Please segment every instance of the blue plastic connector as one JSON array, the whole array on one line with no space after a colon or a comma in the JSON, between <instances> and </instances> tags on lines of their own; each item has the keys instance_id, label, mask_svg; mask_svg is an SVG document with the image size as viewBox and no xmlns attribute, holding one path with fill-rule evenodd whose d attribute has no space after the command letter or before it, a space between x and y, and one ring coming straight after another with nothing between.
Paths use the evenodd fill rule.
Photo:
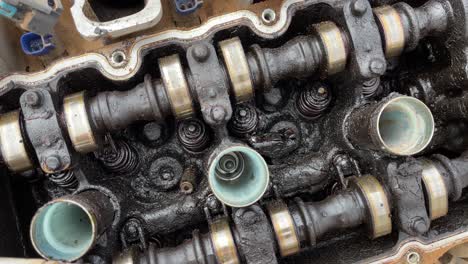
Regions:
<instances>
[{"instance_id":1,"label":"blue plastic connector","mask_svg":"<svg viewBox=\"0 0 468 264\"><path fill-rule=\"evenodd\" d=\"M55 48L55 46L52 42L52 35L50 35L42 36L32 32L30 32L22 35L20 40L22 49L25 54L35 56L39 56L48 54L51 50Z\"/></svg>"},{"instance_id":2,"label":"blue plastic connector","mask_svg":"<svg viewBox=\"0 0 468 264\"><path fill-rule=\"evenodd\" d=\"M2 1L0 1L0 15L4 16L8 18L13 18L13 17L17 12L17 8L14 6L9 4Z\"/></svg>"},{"instance_id":3,"label":"blue plastic connector","mask_svg":"<svg viewBox=\"0 0 468 264\"><path fill-rule=\"evenodd\" d=\"M199 8L202 6L203 2L202 0L173 0L175 1L176 11L181 14L184 15L190 14L194 12Z\"/></svg>"}]
</instances>

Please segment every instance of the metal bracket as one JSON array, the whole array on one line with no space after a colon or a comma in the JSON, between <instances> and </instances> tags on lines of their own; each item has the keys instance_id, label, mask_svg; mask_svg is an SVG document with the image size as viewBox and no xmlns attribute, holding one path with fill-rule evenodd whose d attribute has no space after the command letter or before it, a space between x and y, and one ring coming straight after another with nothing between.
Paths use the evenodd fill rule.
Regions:
<instances>
[{"instance_id":1,"label":"metal bracket","mask_svg":"<svg viewBox=\"0 0 468 264\"><path fill-rule=\"evenodd\" d=\"M348 52L350 60L348 64L348 67L354 80L366 80L377 77L384 74L386 70L386 60L384 55L382 43L378 27L374 19L371 4L366 0L352 0L343 5L338 11L341 15L339 21L344 30L348 32L349 42L349 48L353 51Z\"/></svg>"},{"instance_id":2,"label":"metal bracket","mask_svg":"<svg viewBox=\"0 0 468 264\"><path fill-rule=\"evenodd\" d=\"M54 173L66 170L71 166L71 158L70 150L65 139L51 94L45 89L39 88L28 91L21 95L20 100L21 107L24 119L24 127L27 135L35 151L42 170L47 173Z\"/></svg>"},{"instance_id":3,"label":"metal bracket","mask_svg":"<svg viewBox=\"0 0 468 264\"><path fill-rule=\"evenodd\" d=\"M206 42L201 42L190 47L187 51L187 59L190 70L195 92L197 96L205 122L212 126L220 126L227 123L230 119L232 115L232 108L229 96L228 83L217 56L214 46Z\"/></svg>"}]
</instances>

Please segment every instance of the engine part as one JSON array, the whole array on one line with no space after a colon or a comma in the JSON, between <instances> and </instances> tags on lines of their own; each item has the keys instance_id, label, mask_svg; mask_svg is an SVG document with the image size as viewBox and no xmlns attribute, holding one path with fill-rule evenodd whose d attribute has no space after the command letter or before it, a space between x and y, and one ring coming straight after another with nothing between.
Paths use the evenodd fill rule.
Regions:
<instances>
[{"instance_id":1,"label":"engine part","mask_svg":"<svg viewBox=\"0 0 468 264\"><path fill-rule=\"evenodd\" d=\"M87 2L84 0L79 0L74 2L71 8L71 12L76 28L81 35L82 36L87 39L92 39L110 36L114 38L118 37L149 28L157 24L160 20L162 16L162 5L160 0L151 0L145 1L145 5L142 10L134 14L109 21L104 22L98 21L94 21L88 18L85 11Z\"/></svg>"},{"instance_id":2,"label":"engine part","mask_svg":"<svg viewBox=\"0 0 468 264\"><path fill-rule=\"evenodd\" d=\"M41 168L45 173L54 173L66 170L71 166L72 160L71 154L69 148L63 133L61 124L55 106L52 96L46 89L36 89L24 93L20 98L21 109L24 122L24 129L35 152ZM49 132L44 134L45 129Z\"/></svg>"},{"instance_id":3,"label":"engine part","mask_svg":"<svg viewBox=\"0 0 468 264\"><path fill-rule=\"evenodd\" d=\"M30 32L22 35L20 39L21 46L24 53L28 55L39 56L48 54L51 50L55 48L55 46L53 42L52 41L52 35L49 35L43 36Z\"/></svg>"},{"instance_id":4,"label":"engine part","mask_svg":"<svg viewBox=\"0 0 468 264\"><path fill-rule=\"evenodd\" d=\"M212 153L208 163L207 173L211 189L218 199L229 206L238 207L244 207L252 204L258 201L263 195L268 187L270 175L268 167L263 157L251 148L239 145L226 146L220 146Z\"/></svg>"},{"instance_id":5,"label":"engine part","mask_svg":"<svg viewBox=\"0 0 468 264\"><path fill-rule=\"evenodd\" d=\"M33 162L29 156L25 146L25 141L22 132L20 122L20 111L15 111L2 115L0 118L0 134L1 152L3 160L10 170L17 172L25 171L31 169L33 166Z\"/></svg>"},{"instance_id":6,"label":"engine part","mask_svg":"<svg viewBox=\"0 0 468 264\"><path fill-rule=\"evenodd\" d=\"M197 119L189 119L181 122L178 126L178 136L179 140L184 147L186 149L190 151L197 152L201 152L206 148L209 143L210 137L205 124Z\"/></svg>"},{"instance_id":7,"label":"engine part","mask_svg":"<svg viewBox=\"0 0 468 264\"><path fill-rule=\"evenodd\" d=\"M15 64L6 59L0 79L0 147L2 166L0 210L0 256L20 258L43 256L45 260L96 264L111 263L214 263L396 263L446 263L458 250L450 248L467 241L468 208L464 191L468 184L466 107L467 66L467 0L331 1L280 0L276 1L207 1L196 7L196 1L167 1L63 1L63 15L57 20L53 35L57 48L42 56L26 56L19 50L1 44L0 53L15 58ZM0 23L1 38L7 45L23 34L15 25ZM8 7L2 13L14 19L23 16L22 10ZM178 13L174 3L185 3L189 16ZM31 239L23 238L29 226Z\"/></svg>"},{"instance_id":8,"label":"engine part","mask_svg":"<svg viewBox=\"0 0 468 264\"><path fill-rule=\"evenodd\" d=\"M246 137L250 134L255 131L258 125L258 115L254 107L247 104L241 104L236 106L235 110L231 119L230 124L229 122L231 132L239 137Z\"/></svg>"},{"instance_id":9,"label":"engine part","mask_svg":"<svg viewBox=\"0 0 468 264\"><path fill-rule=\"evenodd\" d=\"M182 193L189 194L191 193L196 189L197 183L198 174L196 166L188 166L184 171L180 184L180 188Z\"/></svg>"},{"instance_id":10,"label":"engine part","mask_svg":"<svg viewBox=\"0 0 468 264\"><path fill-rule=\"evenodd\" d=\"M74 173L74 169L73 171L72 169L67 171L58 173L50 174L48 176L49 180L53 182L59 186L65 189L72 191L76 190L79 184L79 183Z\"/></svg>"},{"instance_id":11,"label":"engine part","mask_svg":"<svg viewBox=\"0 0 468 264\"><path fill-rule=\"evenodd\" d=\"M45 258L68 262L77 260L89 251L95 243L98 238L113 221L114 213L113 206L108 197L97 191L87 191L82 193L58 199L47 204L38 211L34 217L31 224L31 239L36 251Z\"/></svg>"},{"instance_id":12,"label":"engine part","mask_svg":"<svg viewBox=\"0 0 468 264\"><path fill-rule=\"evenodd\" d=\"M297 108L301 115L309 119L315 119L319 118L328 107L331 101L331 97L329 89L323 85L318 85L315 87L309 87L300 93L299 97L297 101Z\"/></svg>"},{"instance_id":13,"label":"engine part","mask_svg":"<svg viewBox=\"0 0 468 264\"><path fill-rule=\"evenodd\" d=\"M139 162L138 160L138 156L134 149L125 142L122 141L112 142L110 146L96 153L98 159L102 162L103 166L108 170L115 173L121 174L125 174L133 172L137 167Z\"/></svg>"},{"instance_id":14,"label":"engine part","mask_svg":"<svg viewBox=\"0 0 468 264\"><path fill-rule=\"evenodd\" d=\"M355 111L349 122L349 135L355 144L361 144L361 146L386 151L393 154L407 156L417 154L426 148L431 141L434 131L434 120L431 112L425 104L415 98L402 96L390 96L390 97L376 104L361 108Z\"/></svg>"},{"instance_id":15,"label":"engine part","mask_svg":"<svg viewBox=\"0 0 468 264\"><path fill-rule=\"evenodd\" d=\"M353 189L331 197L327 200L317 203L306 204L297 198L297 206L289 210L282 201L275 201L269 205L269 213L273 228L282 256L298 253L302 243L315 247L316 239L325 233L337 228L353 227L364 223L366 214L370 216L369 223L370 237L375 238L389 234L391 230L390 208L385 192L379 182L373 176L365 176L353 180L356 184ZM192 239L177 247L158 250L151 248L143 254L133 250L117 257L113 262L119 264L126 260L131 263L205 263L216 257L217 263L240 263L240 259L252 257L252 251L256 251L255 246L263 248L259 252L266 252L273 251L274 240L267 239L272 232L270 225L262 226L267 220L261 209L255 205L237 210L233 215L235 227L230 227L226 219L220 219L213 221L210 225L210 234L200 236L198 232L194 233ZM253 253L254 258L252 261L264 263L277 262L273 252L266 255L264 259L258 258L258 254ZM250 236L245 232L249 232L249 225L252 229ZM268 244L266 248L262 243ZM253 236L258 236L256 240Z\"/></svg>"}]
</instances>

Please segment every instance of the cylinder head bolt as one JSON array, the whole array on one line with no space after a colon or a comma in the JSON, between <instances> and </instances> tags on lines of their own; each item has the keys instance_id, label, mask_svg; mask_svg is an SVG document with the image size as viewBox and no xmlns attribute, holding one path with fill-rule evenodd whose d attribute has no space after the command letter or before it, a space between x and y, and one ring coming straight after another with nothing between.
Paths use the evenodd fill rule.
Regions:
<instances>
[{"instance_id":1,"label":"cylinder head bolt","mask_svg":"<svg viewBox=\"0 0 468 264\"><path fill-rule=\"evenodd\" d=\"M251 148L243 146L230 146L216 153L211 159L208 170L208 177L210 186L214 194L219 200L227 205L234 207L243 207L248 206L258 201L264 195L269 183L269 172L267 164L261 155Z\"/></svg>"}]
</instances>

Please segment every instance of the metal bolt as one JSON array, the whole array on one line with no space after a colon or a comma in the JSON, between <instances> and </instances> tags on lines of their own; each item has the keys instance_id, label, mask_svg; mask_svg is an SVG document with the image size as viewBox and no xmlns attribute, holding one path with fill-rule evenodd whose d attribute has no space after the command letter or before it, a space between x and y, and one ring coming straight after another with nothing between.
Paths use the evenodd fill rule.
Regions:
<instances>
[{"instance_id":1,"label":"metal bolt","mask_svg":"<svg viewBox=\"0 0 468 264\"><path fill-rule=\"evenodd\" d=\"M426 223L423 218L419 218L415 220L414 219L412 226L413 230L419 234L422 234L426 232L427 231L427 227Z\"/></svg>"},{"instance_id":2,"label":"metal bolt","mask_svg":"<svg viewBox=\"0 0 468 264\"><path fill-rule=\"evenodd\" d=\"M192 55L198 62L202 62L206 61L210 54L210 51L207 45L203 43L195 46L192 50Z\"/></svg>"},{"instance_id":3,"label":"metal bolt","mask_svg":"<svg viewBox=\"0 0 468 264\"><path fill-rule=\"evenodd\" d=\"M215 98L217 94L216 95L216 91L212 88L208 91L208 96L211 98Z\"/></svg>"},{"instance_id":4,"label":"metal bolt","mask_svg":"<svg viewBox=\"0 0 468 264\"><path fill-rule=\"evenodd\" d=\"M219 106L216 106L211 109L211 115L212 119L216 122L220 122L223 121L226 115L226 111L223 107Z\"/></svg>"},{"instance_id":5,"label":"metal bolt","mask_svg":"<svg viewBox=\"0 0 468 264\"><path fill-rule=\"evenodd\" d=\"M158 124L154 122L152 122L146 124L143 129L143 134L146 139L150 141L157 141L161 136L161 126Z\"/></svg>"},{"instance_id":6,"label":"metal bolt","mask_svg":"<svg viewBox=\"0 0 468 264\"><path fill-rule=\"evenodd\" d=\"M220 205L219 201L213 196L209 196L207 200L207 205L209 209L213 210L217 209Z\"/></svg>"},{"instance_id":7,"label":"metal bolt","mask_svg":"<svg viewBox=\"0 0 468 264\"><path fill-rule=\"evenodd\" d=\"M45 163L46 167L51 170L54 171L58 170L61 166L62 165L61 162L60 158L57 156L53 155L46 158Z\"/></svg>"},{"instance_id":8,"label":"metal bolt","mask_svg":"<svg viewBox=\"0 0 468 264\"><path fill-rule=\"evenodd\" d=\"M167 172L163 172L162 175L162 179L168 181L172 180L174 177L174 173L169 171L165 171Z\"/></svg>"},{"instance_id":9,"label":"metal bolt","mask_svg":"<svg viewBox=\"0 0 468 264\"><path fill-rule=\"evenodd\" d=\"M40 105L41 103L41 98L39 93L35 91L30 91L25 94L24 99L26 104L31 107L36 107Z\"/></svg>"},{"instance_id":10,"label":"metal bolt","mask_svg":"<svg viewBox=\"0 0 468 264\"><path fill-rule=\"evenodd\" d=\"M374 59L370 62L369 69L371 72L372 73L378 75L382 75L385 73L386 67L385 62L380 59Z\"/></svg>"},{"instance_id":11,"label":"metal bolt","mask_svg":"<svg viewBox=\"0 0 468 264\"><path fill-rule=\"evenodd\" d=\"M250 225L257 223L260 219L258 215L254 210L248 209L240 209L238 214L236 213L238 216L242 218L245 222L246 223Z\"/></svg>"},{"instance_id":12,"label":"metal bolt","mask_svg":"<svg viewBox=\"0 0 468 264\"><path fill-rule=\"evenodd\" d=\"M266 102L267 103L273 106L277 106L281 103L282 99L281 90L277 88L272 88L271 90L265 93L264 94L264 98Z\"/></svg>"},{"instance_id":13,"label":"metal bolt","mask_svg":"<svg viewBox=\"0 0 468 264\"><path fill-rule=\"evenodd\" d=\"M354 15L358 16L362 16L367 10L367 6L365 0L353 0L351 4L351 10Z\"/></svg>"},{"instance_id":14,"label":"metal bolt","mask_svg":"<svg viewBox=\"0 0 468 264\"><path fill-rule=\"evenodd\" d=\"M136 239L138 236L138 223L137 223L133 220L131 220L127 222L125 226L125 232L127 235L129 239Z\"/></svg>"}]
</instances>

